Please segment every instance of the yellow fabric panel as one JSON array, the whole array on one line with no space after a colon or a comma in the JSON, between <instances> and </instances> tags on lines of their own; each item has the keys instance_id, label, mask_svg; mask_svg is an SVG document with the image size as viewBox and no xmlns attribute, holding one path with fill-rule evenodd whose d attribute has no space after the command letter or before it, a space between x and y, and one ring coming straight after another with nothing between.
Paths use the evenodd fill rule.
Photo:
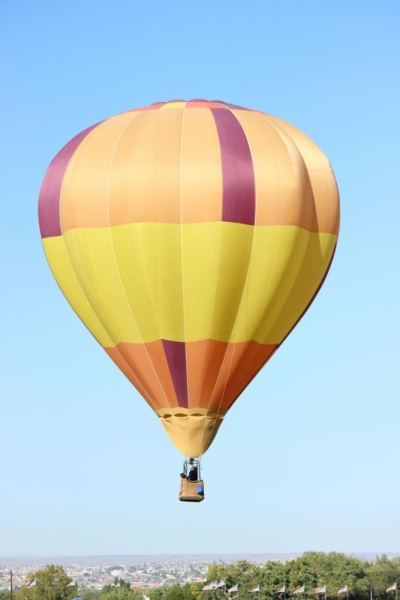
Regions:
<instances>
[{"instance_id":1,"label":"yellow fabric panel","mask_svg":"<svg viewBox=\"0 0 400 600\"><path fill-rule=\"evenodd\" d=\"M221 341L229 341L245 286L255 228L240 224L221 222L217 223L188 224L182 227L183 239L185 317L186 341L195 341L209 338Z\"/></svg>"},{"instance_id":2,"label":"yellow fabric panel","mask_svg":"<svg viewBox=\"0 0 400 600\"><path fill-rule=\"evenodd\" d=\"M65 245L63 237L59 236L46 238L42 240L45 253L51 270L60 288L71 306L98 342L103 346L112 346L113 342L105 330L88 301L80 285L70 261Z\"/></svg>"},{"instance_id":3,"label":"yellow fabric panel","mask_svg":"<svg viewBox=\"0 0 400 600\"><path fill-rule=\"evenodd\" d=\"M338 234L340 222L340 217L339 194L336 181L328 159L322 151L309 137L296 127L280 119L268 115L263 115L264 119L273 124L278 130L282 130L286 131L298 148L307 167L313 191L316 209L316 221L319 231L324 232Z\"/></svg>"},{"instance_id":4,"label":"yellow fabric panel","mask_svg":"<svg viewBox=\"0 0 400 600\"><path fill-rule=\"evenodd\" d=\"M157 237L157 223L143 224L138 223L133 226L121 226L110 229L116 264L124 291L132 313L138 319L137 323L140 331L140 341L151 341L160 339L160 313L158 268L160 252L165 251ZM178 265L180 265L180 246L175 256ZM174 289L181 290L181 278ZM134 342L133 340L123 339L122 341ZM180 299L183 294L180 290Z\"/></svg>"},{"instance_id":5,"label":"yellow fabric panel","mask_svg":"<svg viewBox=\"0 0 400 600\"><path fill-rule=\"evenodd\" d=\"M60 199L60 216L62 232L79 227L105 227L109 225L108 206L108 185L109 173L115 148L123 131L129 123L137 118L142 113L124 113L103 122L88 134L78 147L71 159L65 172L62 184Z\"/></svg>"},{"instance_id":6,"label":"yellow fabric panel","mask_svg":"<svg viewBox=\"0 0 400 600\"><path fill-rule=\"evenodd\" d=\"M143 319L143 315L133 315L117 268L110 230L109 228L97 228L93 229L81 229L69 230L63 235L66 248L78 280L86 297L115 345L122 341L133 341L137 343L142 341L136 322L136 318Z\"/></svg>"},{"instance_id":7,"label":"yellow fabric panel","mask_svg":"<svg viewBox=\"0 0 400 600\"><path fill-rule=\"evenodd\" d=\"M215 120L210 110L203 108L185 109L182 132L182 157L181 182L182 222L187 223L217 221L222 221L222 177L221 152Z\"/></svg>"},{"instance_id":8,"label":"yellow fabric panel","mask_svg":"<svg viewBox=\"0 0 400 600\"><path fill-rule=\"evenodd\" d=\"M247 226L222 222L216 223L200 223L181 226L169 224L134 224L111 229L116 262L123 287L140 333L140 339L124 339L119 341L137 342L142 341L146 342L161 338L177 341L193 341L210 338L228 342L233 327L245 284L254 229ZM111 284L105 283L104 287L109 288Z\"/></svg>"},{"instance_id":9,"label":"yellow fabric panel","mask_svg":"<svg viewBox=\"0 0 400 600\"><path fill-rule=\"evenodd\" d=\"M262 327L257 335L258 341L265 344L275 343L271 340L283 340L305 311L323 279L329 266L337 241L337 235L326 233L310 234L306 251L304 258L289 296L281 309L279 316L274 325L268 332L266 328Z\"/></svg>"},{"instance_id":10,"label":"yellow fabric panel","mask_svg":"<svg viewBox=\"0 0 400 600\"><path fill-rule=\"evenodd\" d=\"M152 296L159 299L160 338L177 341L185 341L184 325L183 296L181 230L180 225L156 224L157 264L147 262L149 270L156 270L158 275L157 288L152 288ZM142 230L143 247L145 254L153 252L146 239L146 229L144 226Z\"/></svg>"},{"instance_id":11,"label":"yellow fabric panel","mask_svg":"<svg viewBox=\"0 0 400 600\"><path fill-rule=\"evenodd\" d=\"M265 119L261 113L241 110L233 110L235 115L241 124L245 133L250 147L255 174L256 196L256 225L295 225L311 230L313 224L314 200L307 168L297 147L290 138L283 130L277 131L275 127Z\"/></svg>"},{"instance_id":12,"label":"yellow fabric panel","mask_svg":"<svg viewBox=\"0 0 400 600\"><path fill-rule=\"evenodd\" d=\"M296 227L275 226L273 227L256 227L250 267L242 302L237 318L235 330L232 336L232 341L254 340L260 343L264 343L265 336L264 332L269 330L275 322L284 303L289 295L302 263L311 233L303 229ZM272 344L280 343L281 339L267 342Z\"/></svg>"},{"instance_id":13,"label":"yellow fabric panel","mask_svg":"<svg viewBox=\"0 0 400 600\"><path fill-rule=\"evenodd\" d=\"M115 345L121 342L140 343L163 339L178 341L196 341L206 339L238 342L254 340L264 344L279 344L299 317L315 292L328 266L336 239L334 235L310 233L298 227L280 226L250 227L246 225L220 222L179 225L152 223L131 224L108 229L84 229L69 231L64 236L66 247L83 292Z\"/></svg>"}]
</instances>

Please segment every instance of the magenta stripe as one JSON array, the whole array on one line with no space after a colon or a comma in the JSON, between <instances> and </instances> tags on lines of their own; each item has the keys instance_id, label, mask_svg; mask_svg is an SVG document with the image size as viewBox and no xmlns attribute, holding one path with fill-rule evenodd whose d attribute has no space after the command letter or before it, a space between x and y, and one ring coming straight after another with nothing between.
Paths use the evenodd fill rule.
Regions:
<instances>
[{"instance_id":1,"label":"magenta stripe","mask_svg":"<svg viewBox=\"0 0 400 600\"><path fill-rule=\"evenodd\" d=\"M53 237L62 235L61 229L59 205L60 201L60 194L62 182L68 164L74 153L82 141L99 123L98 123L81 132L66 144L51 162L44 177L39 196L38 212L40 232L42 238Z\"/></svg>"},{"instance_id":2,"label":"magenta stripe","mask_svg":"<svg viewBox=\"0 0 400 600\"><path fill-rule=\"evenodd\" d=\"M229 109L211 108L215 121L220 142L223 184L223 196L222 221L254 225L255 221L255 177L252 159L248 141L241 125L235 116Z\"/></svg>"},{"instance_id":3,"label":"magenta stripe","mask_svg":"<svg viewBox=\"0 0 400 600\"><path fill-rule=\"evenodd\" d=\"M187 370L186 367L186 355L185 342L178 342L163 339L162 341L170 372L179 406L183 408L188 408Z\"/></svg>"}]
</instances>

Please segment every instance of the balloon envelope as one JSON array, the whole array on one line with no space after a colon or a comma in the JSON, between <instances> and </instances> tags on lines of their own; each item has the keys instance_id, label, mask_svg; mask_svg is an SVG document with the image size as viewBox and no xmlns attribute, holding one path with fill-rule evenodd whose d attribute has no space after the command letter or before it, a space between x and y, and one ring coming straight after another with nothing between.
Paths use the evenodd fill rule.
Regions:
<instances>
[{"instance_id":1,"label":"balloon envelope","mask_svg":"<svg viewBox=\"0 0 400 600\"><path fill-rule=\"evenodd\" d=\"M123 113L90 127L75 137L55 156L44 178L39 199L39 220L44 249L52 272L71 306L107 353L154 410L174 444L186 456L199 457L207 450L231 405L278 348L311 304L327 273L336 247L339 225L339 199L335 178L326 156L304 133L286 122L266 114L222 102L197 100L160 103Z\"/></svg>"}]
</instances>

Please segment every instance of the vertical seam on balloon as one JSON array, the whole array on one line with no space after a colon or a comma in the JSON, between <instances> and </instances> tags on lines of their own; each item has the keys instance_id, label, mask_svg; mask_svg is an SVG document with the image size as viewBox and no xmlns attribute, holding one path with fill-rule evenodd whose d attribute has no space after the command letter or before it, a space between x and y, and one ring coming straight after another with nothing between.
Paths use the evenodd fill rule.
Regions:
<instances>
[{"instance_id":1,"label":"vertical seam on balloon","mask_svg":"<svg viewBox=\"0 0 400 600\"><path fill-rule=\"evenodd\" d=\"M61 237L63 243L67 258L71 267L72 272L75 279L93 313L100 325L103 330L112 343L113 340L107 331L104 327L101 321L97 315L88 299L77 276L73 267L65 242L64 236L62 235L56 237ZM49 246L45 251L45 255L53 275L55 270L51 268L47 256L49 254L53 254L53 251L51 250L52 246ZM89 329L79 315L73 308L71 304L70 305L75 313L92 336L95 337L93 333ZM60 286L59 287L65 297L66 297ZM57 279L55 278L58 285Z\"/></svg>"},{"instance_id":2,"label":"vertical seam on balloon","mask_svg":"<svg viewBox=\"0 0 400 600\"><path fill-rule=\"evenodd\" d=\"M281 234L282 228L282 224L278 230L278 234L275 246L274 258L272 266L268 285L270 285L276 262L277 249L279 244L279 239ZM260 113L260 116L270 124L270 120L267 115ZM271 330L283 309L282 307L273 323L270 327L268 331ZM302 262L303 263L306 254L309 241L309 237L306 247L304 251ZM297 275L293 282L290 290L287 296L288 298L294 285L298 277ZM253 335L253 339L255 339L259 330L260 330L260 325L255 331ZM276 159L276 152L274 143L272 142L273 151ZM290 138L295 146L297 147L291 137ZM279 179L281 179L281 175L279 172ZM266 338L265 336L264 342Z\"/></svg>"},{"instance_id":3,"label":"vertical seam on balloon","mask_svg":"<svg viewBox=\"0 0 400 600\"><path fill-rule=\"evenodd\" d=\"M279 225L278 232L275 244L274 256L272 264L272 266L268 283L268 287L266 289L266 295L271 283L276 263L277 254L277 250L279 245L279 241L281 236L282 227L280 226ZM275 145L273 140L271 140L273 150L275 159L275 162L277 162L276 150ZM259 326L255 331L253 335L253 339L255 338L259 329ZM279 170L279 182L281 179L281 174Z\"/></svg>"},{"instance_id":4,"label":"vertical seam on balloon","mask_svg":"<svg viewBox=\"0 0 400 600\"><path fill-rule=\"evenodd\" d=\"M159 136L157 135L156 176L156 216L155 231L156 253L157 290L159 315L160 331L160 339L163 349L165 360L172 383L172 387L175 395L177 406L180 406L179 402L178 395L173 376L172 375L171 368L166 351L164 341L169 342L163 337L163 331L161 315L160 284L160 279L159 275L160 271L159 264L159 253L158 234L159 226L163 224L159 219L159 198L158 194L159 184L158 170L159 156ZM159 130L160 107L157 112L157 134ZM168 404L170 408L172 407Z\"/></svg>"},{"instance_id":5,"label":"vertical seam on balloon","mask_svg":"<svg viewBox=\"0 0 400 600\"><path fill-rule=\"evenodd\" d=\"M240 320L242 316L241 313L243 299L248 287L248 283L252 259L253 254L256 229L257 215L257 189L255 183L254 161L249 142L245 130L238 119L238 121L242 127L242 128L248 144L253 166L254 182L254 204L255 202L254 219L252 241L247 272L244 286L237 314L239 318L238 325L236 331L236 338L239 331ZM220 410L225 393L230 373L237 342L233 342L233 347L225 383L218 409L218 415ZM235 331L236 321L235 318L235 323L231 333L231 338ZM245 304L243 304L243 311L244 313ZM230 339L228 343L231 343Z\"/></svg>"},{"instance_id":6,"label":"vertical seam on balloon","mask_svg":"<svg viewBox=\"0 0 400 600\"><path fill-rule=\"evenodd\" d=\"M183 319L185 358L185 373L186 385L187 407L189 409L189 388L188 373L186 329L185 304L184 268L183 234L183 208L182 185L183 156L183 137L185 113L185 109L186 103L182 110L181 136L180 153L180 227L181 249L181 265L182 287L182 303Z\"/></svg>"},{"instance_id":7,"label":"vertical seam on balloon","mask_svg":"<svg viewBox=\"0 0 400 600\"><path fill-rule=\"evenodd\" d=\"M280 345L281 344L275 344L275 347L265 360L257 370L252 376L245 386L236 397L233 401L231 405L232 406L240 396L251 383L266 364L271 359L278 349Z\"/></svg>"},{"instance_id":8,"label":"vertical seam on balloon","mask_svg":"<svg viewBox=\"0 0 400 600\"><path fill-rule=\"evenodd\" d=\"M65 174L67 170L69 164L72 158L78 149L85 140L87 140L88 136L86 136L77 147L72 155L64 172L60 187L59 198L59 213L61 236L64 246L66 254L72 270L74 276L87 302L101 326L106 333L109 338L113 341L110 335L95 311L87 296L77 275L74 269L65 239L64 234L61 229L61 205L62 191L64 183ZM132 370L132 373L142 389L146 391L144 387L140 382ZM117 346L114 346L117 350L124 362L126 362L124 358L121 354ZM93 337L95 336L90 331L85 324L84 324ZM146 392L150 399L151 401L151 395ZM97 280L97 277L94 268L93 269ZM89 255L90 254L90 250L88 246ZM93 131L91 130L88 135ZM86 237L87 235L86 231L85 233ZM93 266L93 262L91 259L92 264Z\"/></svg>"},{"instance_id":9,"label":"vertical seam on balloon","mask_svg":"<svg viewBox=\"0 0 400 600\"><path fill-rule=\"evenodd\" d=\"M215 312L215 306L213 311L209 304L208 285L207 287L208 279L207 280L208 271L206 267L205 272L206 297L207 305L207 319L209 330L209 334L207 340L207 345L204 357L203 368L202 372L204 376L206 369L206 365L208 358L208 353L211 346L212 338L212 323ZM210 221L206 221L206 208L204 204L204 215L205 237L205 264L207 265L208 261L207 256L207 241L210 226L212 226ZM211 109L207 107L207 109L211 115L217 137L219 139L217 126ZM199 404L203 397L203 392L205 383L203 375L201 387ZM206 144L205 142L203 153L203 168L204 170L205 162L205 152ZM220 161L221 175L222 173L222 167L221 152L220 154ZM219 244L219 261L221 254L221 244ZM221 224L222 222L222 208L223 200L222 198L221 207ZM210 398L206 411L208 410L211 400ZM203 174L205 175L205 171L203 170ZM221 192L223 195L223 187Z\"/></svg>"},{"instance_id":10,"label":"vertical seam on balloon","mask_svg":"<svg viewBox=\"0 0 400 600\"><path fill-rule=\"evenodd\" d=\"M227 375L223 392L221 397L220 404L218 410L218 414L224 397L230 373L233 360L234 354L236 347L234 342ZM252 242L252 247L249 262L249 266L250 268L251 258L253 252L255 232L254 231ZM271 281L272 275L276 261L276 253L275 251L273 264L269 281ZM279 226L278 232L278 236L276 242L275 249L278 246L281 229ZM242 307L243 294L239 307L238 312L239 318L241 318L240 312ZM243 292L244 293L248 285L248 280L249 270L248 272L245 285ZM257 213L257 204L256 202L255 211L255 222L254 227L256 226L257 218L256 211ZM255 185L255 203L257 198L257 191ZM235 328L236 322L232 331L233 332ZM250 145L249 143L250 153L251 151ZM220 372L222 368L222 362ZM219 374L217 380L218 382ZM228 342L231 343L231 340ZM275 154L275 148L274 151ZM225 361L225 355L224 358Z\"/></svg>"},{"instance_id":11,"label":"vertical seam on balloon","mask_svg":"<svg viewBox=\"0 0 400 600\"><path fill-rule=\"evenodd\" d=\"M155 316L155 309L152 296L150 290L150 288L147 270L145 267L144 271L146 278L147 290L145 285L140 289L143 290L143 298L145 303L149 310L149 312L153 319L155 323L155 327L158 333L160 339L160 325ZM135 222L130 224L126 224L129 233L129 225L132 225L133 227L138 226L140 233L140 239L143 240L143 226L146 224L142 222ZM144 118L151 119L152 115L146 114L146 111L141 111L136 116ZM129 252L132 259L132 263L134 264L134 257L132 251L132 246L130 242L130 237L128 232L129 246ZM143 248L143 241L140 245L143 259L143 264L146 265L145 255ZM140 278L138 278L139 284L140 286ZM146 290L148 295L146 297Z\"/></svg>"},{"instance_id":12,"label":"vertical seam on balloon","mask_svg":"<svg viewBox=\"0 0 400 600\"><path fill-rule=\"evenodd\" d=\"M135 374L117 346L115 346L115 348L123 361L127 366L130 372L139 385L138 385L144 392L149 398L151 402L154 406L153 410L158 413L158 409L154 400L152 400L151 396L152 396L146 389Z\"/></svg>"},{"instance_id":13,"label":"vertical seam on balloon","mask_svg":"<svg viewBox=\"0 0 400 600\"><path fill-rule=\"evenodd\" d=\"M206 364L208 352L211 345L211 330L210 326L211 320L211 312L209 304L208 285L207 275L208 273L207 268L205 268L205 278L206 300L207 313L208 336L206 344L206 349L204 357L201 380L200 395L198 402L200 406L203 395L204 384L205 380L204 376L206 369ZM206 210L206 186L205 182L206 176L206 156L207 122L206 120L206 128L204 140L203 153L203 205L204 247L205 265L207 265L207 246L208 226ZM213 120L215 128L216 128L215 120Z\"/></svg>"},{"instance_id":14,"label":"vertical seam on balloon","mask_svg":"<svg viewBox=\"0 0 400 600\"><path fill-rule=\"evenodd\" d=\"M161 343L163 347L162 336L162 328L161 307L160 298L159 257L158 229L159 227L159 204L158 200L159 176L158 170L159 160L159 131L160 107L158 107L156 114L156 123L157 127L156 136L156 173L155 177L156 179L155 210L156 214L155 229L156 262L157 285L158 315L160 338ZM168 369L169 371L169 367L165 351L163 346L164 354ZM178 404L178 400L176 396L177 405ZM176 397L175 387L174 392ZM168 404L169 408L170 404Z\"/></svg>"},{"instance_id":15,"label":"vertical seam on balloon","mask_svg":"<svg viewBox=\"0 0 400 600\"><path fill-rule=\"evenodd\" d=\"M272 120L270 116L263 113L259 113L261 119L267 122L280 136L282 141L286 145L285 141L285 137L289 138L298 153L298 157L300 160L298 166L301 173L302 189L305 190L305 175L308 179L311 192L314 208L315 209L315 205L314 191L312 185L310 176L307 165L305 161L301 152L296 143L288 132L278 123L272 118ZM298 226L313 233L313 218L311 218L309 229L305 226L299 225ZM297 165L291 160L292 165L295 166ZM317 215L315 210L315 217L317 222ZM320 231L316 231L317 233Z\"/></svg>"},{"instance_id":16,"label":"vertical seam on balloon","mask_svg":"<svg viewBox=\"0 0 400 600\"><path fill-rule=\"evenodd\" d=\"M293 281L289 291L286 297L286 300L289 298L294 287L298 280L300 272L304 262L312 237L312 233L316 233L318 235L319 232L312 232L304 228L298 228L302 229L308 233L308 237L307 242L299 269ZM275 325L279 317L282 312L286 302L285 302L279 311L275 319L268 332L264 338L264 343L267 338L271 330ZM273 122L272 125L275 128L281 129L290 139L299 152L302 157L300 150L295 142L291 136L277 124ZM265 113L260 113L261 117L267 122L271 123L271 120L268 115L263 114ZM314 194L310 181L310 187L314 205L315 208L315 201ZM307 173L309 178L308 170L304 162ZM276 343L280 344L283 342L278 342ZM289 333L294 329L292 328ZM286 335L284 339L286 339Z\"/></svg>"},{"instance_id":17,"label":"vertical seam on balloon","mask_svg":"<svg viewBox=\"0 0 400 600\"><path fill-rule=\"evenodd\" d=\"M218 127L213 110L211 108L210 111L214 119L215 126L216 128L220 146L221 171L222 175L222 201L221 224L230 222L223 220L224 205L224 186L223 182L224 174L224 169L222 157L222 152L221 141L218 129ZM218 373L207 407L207 410L209 410L219 378L225 358L228 350L229 343L228 341L224 354ZM232 115L244 132L243 128L239 122L236 116L229 108L226 108ZM235 222L234 225L246 225L243 223L239 223ZM222 239L219 248L220 246L220 252L219 259L221 256L221 251ZM237 230L235 228L235 238L237 234ZM235 327L235 321L232 329ZM253 176L254 174L254 166L253 168ZM223 227L223 225L220 226Z\"/></svg>"},{"instance_id":18,"label":"vertical seam on balloon","mask_svg":"<svg viewBox=\"0 0 400 600\"><path fill-rule=\"evenodd\" d=\"M146 278L149 299L151 300L149 304L145 299L146 304L149 308L149 313L153 312L153 317L155 322L159 337L161 340L161 329L160 314L157 315L158 319L156 317L156 312L150 285L149 280L147 269L145 267L144 271ZM140 225L140 239L143 240L143 229L144 225L154 225L154 223L150 223L138 222L137 225ZM140 245L141 251L142 251L143 265L146 266L146 261L144 252L143 247L143 241L142 241ZM160 306L159 290L157 285L158 307ZM129 245L130 253L133 261L132 247L130 243ZM155 115L153 114L148 117L146 116L149 120ZM157 225L155 225L155 230L157 234ZM145 110L140 113L142 117ZM158 260L158 256L156 251L156 256L157 262ZM157 263L157 274L158 272L158 262ZM145 293L143 296L145 297Z\"/></svg>"},{"instance_id":19,"label":"vertical seam on balloon","mask_svg":"<svg viewBox=\"0 0 400 600\"><path fill-rule=\"evenodd\" d=\"M303 310L301 314L289 331L278 345L281 345L287 338L293 330L302 319L305 315L318 294L324 283L327 277L331 267L335 254L337 246L337 235L333 234L329 234L335 236L336 238L332 253L329 260L328 264L320 281L316 289L304 310Z\"/></svg>"},{"instance_id":20,"label":"vertical seam on balloon","mask_svg":"<svg viewBox=\"0 0 400 600\"><path fill-rule=\"evenodd\" d=\"M146 269L145 269L147 285L147 291L144 285L141 285L140 278L137 273L135 262L134 255L132 251L132 247L130 241L131 236L129 234L129 225L124 225L127 237L127 244L133 267L133 271L138 281L137 285L142 295L144 303L148 310L149 315L153 319L156 331L157 331L159 335L159 328L153 313L154 313L154 307L151 301L151 296L150 299L150 304L146 296L146 291L149 297L150 295L150 287L149 287ZM143 240L142 231L142 227L143 223L133 223L133 229L134 235L140 236L140 239ZM141 244L143 260L144 265L145 261L143 249L143 244ZM139 229L139 233L135 232L136 226L140 226Z\"/></svg>"},{"instance_id":21,"label":"vertical seam on balloon","mask_svg":"<svg viewBox=\"0 0 400 600\"><path fill-rule=\"evenodd\" d=\"M110 336L99 318L93 308L87 297L75 272L65 243L63 234L61 237L66 251L66 255L71 267L72 272L75 279L93 313L101 327L108 337L112 340ZM135 374L130 367L121 354L116 346L114 346L127 366L133 377L137 382L139 387L143 389L146 395L150 397L150 402L153 402L150 395L138 379ZM98 341L76 311L73 309L75 313L92 337L99 343ZM47 259L47 253L53 253L50 246L45 253ZM100 344L103 350L109 346L104 346ZM61 288L60 288L63 294L65 295Z\"/></svg>"},{"instance_id":22,"label":"vertical seam on balloon","mask_svg":"<svg viewBox=\"0 0 400 600\"><path fill-rule=\"evenodd\" d=\"M91 254L90 247L88 243L88 234L86 228L79 228L82 229L86 238L87 244L87 248L94 275L99 289L100 291L100 285L99 287L98 278L94 266L93 260ZM62 191L64 183L64 177L61 184L60 193L60 225L61 223L61 201ZM65 241L64 233L63 238L65 246L66 251L72 268L73 268L71 259L68 251L68 247ZM83 265L80 254L79 253L80 262L84 272L86 273L86 270ZM76 229L72 230L75 241L76 241L76 235L75 233ZM83 289L81 284L81 289L87 299L87 296ZM107 334L112 339L106 328L103 326ZM103 301L103 305L106 306L103 295L102 293ZM75 151L76 152L81 145L81 143ZM114 322L112 315L111 317L112 321Z\"/></svg>"},{"instance_id":23,"label":"vertical seam on balloon","mask_svg":"<svg viewBox=\"0 0 400 600\"><path fill-rule=\"evenodd\" d=\"M121 132L116 142L111 156L107 180L106 206L107 210L108 226L108 231L110 238L111 246L118 275L125 298L140 337L149 361L169 408L170 405L167 397L150 356L135 318L131 307L121 278L117 261L111 232L109 206L109 191L111 168L117 147L124 133L130 124L140 113L136 113L132 119L127 123Z\"/></svg>"},{"instance_id":24,"label":"vertical seam on balloon","mask_svg":"<svg viewBox=\"0 0 400 600\"><path fill-rule=\"evenodd\" d=\"M60 203L61 197L61 189L65 173L70 163L72 158L77 150L90 134L95 129L103 122L101 122L87 128L72 138L57 154L51 162L46 172L39 194L38 210L39 226L42 239L49 237L57 237L62 235ZM49 192L48 187L52 188L54 185L49 184L48 180L54 173L54 169L56 169L55 180L56 178L56 190L58 187L58 193L54 194L54 190ZM48 218L51 212L53 216L55 211L58 223L56 228L57 232L53 230L54 222L49 227ZM63 164L61 178L57 173L57 167L61 161ZM45 213L46 215L46 226L43 220L43 207L46 207ZM56 202L49 201L49 195L56 198ZM67 161L64 160L64 154L67 154ZM52 222L53 218L51 215L50 219ZM74 149L70 151L71 146Z\"/></svg>"},{"instance_id":25,"label":"vertical seam on balloon","mask_svg":"<svg viewBox=\"0 0 400 600\"><path fill-rule=\"evenodd\" d=\"M255 231L257 200L254 166L253 158L246 134L240 122L238 121L242 129L249 147L253 168L255 203L254 218L251 249L250 250L249 260L247 270L246 277L242 291L241 299L239 303L238 310L231 332L230 337L225 350L224 357L221 363L218 375L216 379L213 391L211 395L207 410L209 409L222 369L232 336L235 330L237 317L240 313L244 291L246 289L254 246ZM232 350L232 355L224 388L222 393L217 411L217 418L214 423L212 431L209 437L210 441L215 429L220 411L223 398L226 388L227 382L235 348L235 345ZM227 108L233 115L237 119L231 109Z\"/></svg>"},{"instance_id":26,"label":"vertical seam on balloon","mask_svg":"<svg viewBox=\"0 0 400 600\"><path fill-rule=\"evenodd\" d=\"M97 275L94 267L89 244L88 243L87 232L84 228L84 233L86 237L87 243L87 248L90 259L92 266L93 272L97 282L100 292L102 296L101 289L98 283ZM64 236L63 234L63 239L68 257L70 262L72 270L73 268L71 258L70 258L67 245L66 245ZM100 322L105 330L108 336L112 339L110 335L97 315L97 313L95 313ZM122 356L117 344L115 345L116 350L120 354L121 358L125 361L124 357ZM80 283L82 291L90 306L91 306L86 294L83 289ZM81 264L85 273L87 271L83 266L82 259ZM150 399L152 395L146 392ZM103 305L107 306L106 305L103 297ZM145 391L145 387L141 384L140 385ZM75 230L73 230L73 234L75 238ZM74 273L75 275L75 270ZM137 380L136 376L135 377Z\"/></svg>"},{"instance_id":27,"label":"vertical seam on balloon","mask_svg":"<svg viewBox=\"0 0 400 600\"><path fill-rule=\"evenodd\" d=\"M107 304L101 291L101 287L99 283L96 271L94 267L94 263L92 257L90 246L88 242L88 232L84 229L87 242L87 249L90 256L90 260L92 265L94 275L96 279L98 288L103 299L103 306L107 307ZM119 348L119 344L118 343L115 347L117 351L123 360L126 362L124 357L121 352ZM146 392L149 397L151 398L152 394L148 392ZM145 390L147 389L141 383L141 387ZM156 402L152 400L152 402L156 407ZM140 335L140 333L138 327L137 329ZM115 325L115 322L114 325L115 329L117 329Z\"/></svg>"}]
</instances>

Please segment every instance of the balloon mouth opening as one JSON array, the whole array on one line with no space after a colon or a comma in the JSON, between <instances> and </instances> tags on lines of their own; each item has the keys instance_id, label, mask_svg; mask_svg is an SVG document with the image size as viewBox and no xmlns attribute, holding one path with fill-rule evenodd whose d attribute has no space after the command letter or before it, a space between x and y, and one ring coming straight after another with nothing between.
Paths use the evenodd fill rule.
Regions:
<instances>
[{"instance_id":1,"label":"balloon mouth opening","mask_svg":"<svg viewBox=\"0 0 400 600\"><path fill-rule=\"evenodd\" d=\"M205 418L223 420L227 411L224 409L204 409L200 408L192 409L184 409L180 408L174 409L162 409L157 411L159 418L163 420L180 419L184 419L193 418L198 419Z\"/></svg>"}]
</instances>

